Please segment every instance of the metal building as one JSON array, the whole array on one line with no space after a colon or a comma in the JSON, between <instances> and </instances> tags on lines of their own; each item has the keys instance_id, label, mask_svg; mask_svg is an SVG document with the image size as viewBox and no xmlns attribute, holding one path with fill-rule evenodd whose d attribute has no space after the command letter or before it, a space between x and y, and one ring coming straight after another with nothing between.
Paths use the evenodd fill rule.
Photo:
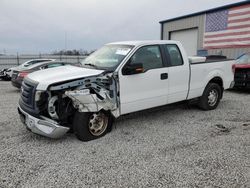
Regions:
<instances>
[{"instance_id":1,"label":"metal building","mask_svg":"<svg viewBox=\"0 0 250 188\"><path fill-rule=\"evenodd\" d=\"M191 14L171 19L160 21L161 27L161 39L168 40L177 40L182 42L184 46L187 51L188 55L224 55L230 58L236 58L246 52L250 52L250 1L248 0L228 5Z\"/></svg>"}]
</instances>

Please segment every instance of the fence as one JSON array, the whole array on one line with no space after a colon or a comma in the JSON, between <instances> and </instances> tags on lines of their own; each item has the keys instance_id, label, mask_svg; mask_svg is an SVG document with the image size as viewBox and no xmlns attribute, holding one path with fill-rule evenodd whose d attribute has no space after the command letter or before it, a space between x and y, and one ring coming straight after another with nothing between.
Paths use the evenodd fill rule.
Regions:
<instances>
[{"instance_id":1,"label":"fence","mask_svg":"<svg viewBox=\"0 0 250 188\"><path fill-rule=\"evenodd\" d=\"M18 55L0 55L0 69L14 67L12 66L17 66L23 63L32 59L56 59L56 60L68 62L73 63L81 62L82 60L86 58L86 56L75 56L57 55L41 55L43 54L35 55L20 55L16 54Z\"/></svg>"}]
</instances>

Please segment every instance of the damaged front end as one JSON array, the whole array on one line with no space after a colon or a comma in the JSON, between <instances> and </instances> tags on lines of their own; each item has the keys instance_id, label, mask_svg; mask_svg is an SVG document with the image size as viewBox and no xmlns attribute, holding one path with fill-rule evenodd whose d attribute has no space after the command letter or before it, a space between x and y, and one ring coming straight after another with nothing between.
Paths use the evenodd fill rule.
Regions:
<instances>
[{"instance_id":1,"label":"damaged front end","mask_svg":"<svg viewBox=\"0 0 250 188\"><path fill-rule=\"evenodd\" d=\"M70 130L72 127L74 116L76 112L92 112L107 111L115 117L120 116L119 105L118 77L113 73L102 73L102 74L71 81L51 85L46 91L35 90L36 86L29 83L27 79L24 82L22 86L22 93L18 110L22 121L32 132L52 138L56 138L60 137ZM34 101L32 104L28 102ZM29 93L29 96L25 96Z\"/></svg>"},{"instance_id":2,"label":"damaged front end","mask_svg":"<svg viewBox=\"0 0 250 188\"><path fill-rule=\"evenodd\" d=\"M48 90L49 95L48 102L48 107L47 111L51 118L61 121L63 118L65 122L65 117L72 116L73 111L76 110L80 112L98 112L102 110L110 112L114 117L118 117L120 114L119 109L119 105L118 76L113 73L102 73L102 74L68 82L54 85L50 86ZM59 114L63 112L63 116ZM63 103L64 105L60 107Z\"/></svg>"}]
</instances>

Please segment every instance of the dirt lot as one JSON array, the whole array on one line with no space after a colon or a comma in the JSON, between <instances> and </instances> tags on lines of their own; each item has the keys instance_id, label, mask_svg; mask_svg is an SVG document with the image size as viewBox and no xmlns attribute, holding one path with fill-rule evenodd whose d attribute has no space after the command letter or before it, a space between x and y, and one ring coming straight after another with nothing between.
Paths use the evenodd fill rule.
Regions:
<instances>
[{"instance_id":1,"label":"dirt lot","mask_svg":"<svg viewBox=\"0 0 250 188\"><path fill-rule=\"evenodd\" d=\"M183 104L177 104L124 116L115 122L113 131L101 139L85 143L77 140L71 133L58 140L54 140L36 135L26 130L24 126L20 123L16 108L19 96L19 91L12 87L9 82L0 81L0 187L132 187L250 187L250 92L226 92L217 110L205 112L194 107L190 108ZM223 125L226 129L219 129Z\"/></svg>"}]
</instances>

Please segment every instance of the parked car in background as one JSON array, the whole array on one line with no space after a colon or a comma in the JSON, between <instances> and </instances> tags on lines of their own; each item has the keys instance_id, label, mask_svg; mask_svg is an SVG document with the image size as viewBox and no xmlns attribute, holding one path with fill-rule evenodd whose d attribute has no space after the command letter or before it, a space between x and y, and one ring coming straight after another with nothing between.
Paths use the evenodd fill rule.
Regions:
<instances>
[{"instance_id":1,"label":"parked car in background","mask_svg":"<svg viewBox=\"0 0 250 188\"><path fill-rule=\"evenodd\" d=\"M235 84L234 87L237 88L250 88L250 53L245 53L247 54L244 54L237 59L235 64L233 66L234 76L234 80Z\"/></svg>"},{"instance_id":2,"label":"parked car in background","mask_svg":"<svg viewBox=\"0 0 250 188\"><path fill-rule=\"evenodd\" d=\"M79 65L75 63L71 63L59 61L46 62L48 61L44 62L41 62L37 64L38 63L29 66L20 70L13 70L13 73L11 79L12 85L18 88L20 88L23 80L27 75L33 72L45 69L61 66L70 65L74 65L79 66Z\"/></svg>"},{"instance_id":3,"label":"parked car in background","mask_svg":"<svg viewBox=\"0 0 250 188\"><path fill-rule=\"evenodd\" d=\"M4 80L11 80L12 75L13 73L13 71L20 71L24 69L24 70L33 65L39 63L44 62L48 62L55 61L55 59L33 59L28 61L27 61L22 64L18 66L6 69L1 70L0 73L0 78L2 78Z\"/></svg>"},{"instance_id":4,"label":"parked car in background","mask_svg":"<svg viewBox=\"0 0 250 188\"><path fill-rule=\"evenodd\" d=\"M8 81L6 80L10 80L10 78L6 75L6 71L9 69L3 69L1 70L0 71L0 79Z\"/></svg>"}]
</instances>

